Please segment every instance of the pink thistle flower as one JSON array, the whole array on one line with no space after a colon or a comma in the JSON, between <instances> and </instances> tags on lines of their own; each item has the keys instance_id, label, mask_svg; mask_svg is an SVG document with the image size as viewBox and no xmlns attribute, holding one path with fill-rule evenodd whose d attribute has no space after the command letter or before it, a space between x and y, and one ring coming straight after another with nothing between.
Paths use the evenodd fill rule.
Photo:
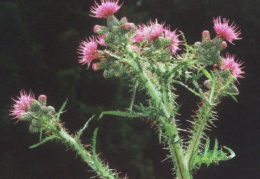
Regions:
<instances>
[{"instance_id":1,"label":"pink thistle flower","mask_svg":"<svg viewBox=\"0 0 260 179\"><path fill-rule=\"evenodd\" d=\"M223 19L223 24L221 21L221 17L217 17L216 19L213 19L214 27L214 29L218 36L228 41L232 44L233 40L236 40L243 39L237 36L241 35L241 31L237 29L239 28L233 23L229 26L229 24L228 26L229 20Z\"/></svg>"},{"instance_id":2,"label":"pink thistle flower","mask_svg":"<svg viewBox=\"0 0 260 179\"><path fill-rule=\"evenodd\" d=\"M176 30L172 31L174 32L170 31L170 26L168 26L164 31L165 36L166 38L170 38L172 40L171 43L170 48L172 52L172 54L176 54L177 50L179 50L179 49L178 45L179 46L181 42L178 38L179 35L176 34Z\"/></svg>"},{"instance_id":3,"label":"pink thistle flower","mask_svg":"<svg viewBox=\"0 0 260 179\"><path fill-rule=\"evenodd\" d=\"M108 18L110 16L114 15L114 13L115 13L120 9L122 4L118 6L119 0L101 0L101 4L98 4L95 0L95 5L91 7L91 9L90 11L95 15L90 15L97 18Z\"/></svg>"},{"instance_id":4,"label":"pink thistle flower","mask_svg":"<svg viewBox=\"0 0 260 179\"><path fill-rule=\"evenodd\" d=\"M145 33L144 33L142 28L139 24L139 26L134 37L133 38L135 42L142 42L145 37Z\"/></svg>"},{"instance_id":5,"label":"pink thistle flower","mask_svg":"<svg viewBox=\"0 0 260 179\"><path fill-rule=\"evenodd\" d=\"M18 118L16 119L21 120L22 113L23 114L29 111L28 110L28 109L31 103L32 102L36 100L34 94L30 92L29 93L28 95L24 90L21 90L20 93L20 97L18 97L18 100L16 100L12 99L16 102L15 103L12 107L13 109L9 111L12 112L8 115L13 116L15 117L12 119Z\"/></svg>"},{"instance_id":6,"label":"pink thistle flower","mask_svg":"<svg viewBox=\"0 0 260 179\"><path fill-rule=\"evenodd\" d=\"M243 63L237 61L236 63L235 60L235 55L232 55L228 54L227 53L226 58L222 57L223 59L222 63L220 67L220 69L231 70L229 71L233 74L232 75L235 79L239 78L243 78L242 74L246 73L243 71L242 70L241 66Z\"/></svg>"},{"instance_id":7,"label":"pink thistle flower","mask_svg":"<svg viewBox=\"0 0 260 179\"><path fill-rule=\"evenodd\" d=\"M96 41L94 37L90 37L88 41L86 37L86 41L82 41L78 49L78 54L83 55L78 58L80 58L79 63L82 63L82 65L88 64L88 68L90 64L94 59L98 58L98 52L97 47L98 43Z\"/></svg>"},{"instance_id":8,"label":"pink thistle flower","mask_svg":"<svg viewBox=\"0 0 260 179\"><path fill-rule=\"evenodd\" d=\"M150 24L152 25L148 26L144 26L143 29L143 31L146 37L148 35L147 39L148 41L149 42L150 42L155 39L159 37L163 32L164 28L162 24L158 24L157 20L156 18L155 22L152 22L151 20Z\"/></svg>"}]
</instances>

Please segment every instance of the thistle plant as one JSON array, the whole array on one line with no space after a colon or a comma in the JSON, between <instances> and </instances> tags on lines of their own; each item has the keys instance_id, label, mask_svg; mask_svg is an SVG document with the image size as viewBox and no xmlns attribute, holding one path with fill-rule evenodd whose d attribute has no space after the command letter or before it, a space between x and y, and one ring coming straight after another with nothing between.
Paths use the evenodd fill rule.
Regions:
<instances>
[{"instance_id":1,"label":"thistle plant","mask_svg":"<svg viewBox=\"0 0 260 179\"><path fill-rule=\"evenodd\" d=\"M235 96L239 94L236 84L244 73L242 64L239 60L235 60L235 55L229 54L223 55L221 51L227 48L227 42L233 45L233 41L241 39L241 32L234 23L229 24L229 20L218 17L213 19L214 29L217 35L212 39L208 30L202 31L202 40L192 45L187 44L184 34L177 30L171 30L170 26L160 22L156 19L147 24L136 24L129 22L126 17L119 19L114 15L122 6L118 0L101 0L101 4L97 2L91 8L92 17L106 19L107 26L95 25L93 30L96 35L83 40L79 46L78 51L80 56L79 63L87 66L87 70L91 66L94 71L102 70L104 78L119 78L126 79L131 88L132 96L128 109L124 111L103 111L97 119L101 119L105 115L122 116L128 118L141 118L147 121L153 121L153 126L157 131L159 142L167 146L170 155L166 158L172 160L176 177L180 179L191 179L194 172L199 169L202 164L209 165L234 158L236 154L229 148L225 146L220 147L217 138L214 142L214 148L210 148L211 141L206 135L206 131L214 126L214 122L217 118L216 107L224 97L230 96L236 101ZM62 124L60 117L65 107L66 101L58 112L54 107L46 105L47 97L41 94L37 100L31 92L21 91L19 96L9 114L20 121L30 122L29 131L33 133L40 133L40 143L31 146L31 149L51 140L59 141L74 150L92 169L99 178L119 178L119 175L102 162L95 151L97 131L96 129L93 136L93 142L91 147L81 144L80 136L87 127L90 120L96 118L93 116L87 121L83 128L73 135L69 133ZM178 120L178 110L182 107L175 101L178 97L177 89L183 87L199 99L197 110L190 121L190 127L183 129L178 126L184 121ZM135 99L136 93L143 89L147 95L147 102L137 104ZM188 135L183 135L182 131L186 131Z\"/></svg>"}]
</instances>

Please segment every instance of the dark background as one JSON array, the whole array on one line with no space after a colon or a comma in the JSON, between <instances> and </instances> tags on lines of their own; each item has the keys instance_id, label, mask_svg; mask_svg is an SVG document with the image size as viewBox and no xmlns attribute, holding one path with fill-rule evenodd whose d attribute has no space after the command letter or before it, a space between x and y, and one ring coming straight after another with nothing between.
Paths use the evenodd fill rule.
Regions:
<instances>
[{"instance_id":1,"label":"dark background","mask_svg":"<svg viewBox=\"0 0 260 179\"><path fill-rule=\"evenodd\" d=\"M38 142L40 136L30 134L28 130L28 124L23 122L16 123L8 115L10 108L13 103L12 99L19 95L20 89L32 90L37 96L45 93L48 97L48 104L58 109L68 97L67 112L62 115L65 126L73 133L80 129L88 118L105 110L123 110L128 107L130 95L127 81L123 81L116 78L104 79L101 72L94 72L90 69L85 71L86 66L78 65L77 49L80 42L86 37L93 35L92 29L95 24L105 24L104 20L96 19L89 16L89 10L94 1L82 0L47 0L43 1L25 0L1 0L0 5L0 164L0 178L65 178L90 178L93 174L88 166L79 159L76 154L65 146L54 142L45 144L35 149L29 149L28 147ZM177 28L183 31L189 44L193 44L201 39L201 32L206 29L210 31L212 37L216 36L213 29L213 17L222 16L234 21L241 28L243 40L235 41L235 45L228 44L227 51L233 54L244 62L245 78L240 80L238 103L229 98L224 99L218 108L219 121L215 123L219 128L208 134L212 139L218 138L219 144L227 146L235 151L236 157L232 160L208 167L202 166L194 177L200 179L255 179L260 178L260 126L259 118L260 110L259 103L260 99L259 92L260 81L259 38L260 21L259 16L260 2L256 0L239 1L235 0L131 0L125 0L121 10L115 15L119 18L127 16L128 20L136 23L145 23L156 18L160 21L171 25L172 30ZM101 157L109 162L110 168L117 168L124 176L126 172L130 178L151 179L165 179L172 178L172 164L170 160L162 161L168 153L158 142L158 137L150 123L138 119L132 120L108 116L99 121L93 121L82 137L83 143L90 144L94 129L99 126L97 150ZM181 120L185 120L191 115L189 107L195 104L186 92L179 91L186 97L180 97L178 103L183 104ZM142 101L142 94L137 101Z\"/></svg>"}]
</instances>

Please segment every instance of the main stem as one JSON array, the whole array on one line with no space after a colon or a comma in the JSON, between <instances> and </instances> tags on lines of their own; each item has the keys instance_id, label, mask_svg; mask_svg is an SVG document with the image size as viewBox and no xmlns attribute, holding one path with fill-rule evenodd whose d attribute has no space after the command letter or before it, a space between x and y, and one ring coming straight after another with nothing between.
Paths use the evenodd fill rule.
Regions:
<instances>
[{"instance_id":1,"label":"main stem","mask_svg":"<svg viewBox=\"0 0 260 179\"><path fill-rule=\"evenodd\" d=\"M180 141L180 139L176 125L174 116L171 116L168 110L169 108L163 102L156 87L151 81L144 69L143 69L137 61L136 68L140 73L140 76L143 82L146 86L146 88L157 106L162 110L165 116L164 118L160 118L160 121L163 125L165 129L168 140L167 141L171 154L172 159L175 165L176 170L176 174L179 179L192 179L192 176L189 169L188 163L185 159L182 147L180 143L178 142L173 143L173 141ZM171 121L173 122L168 122Z\"/></svg>"},{"instance_id":2,"label":"main stem","mask_svg":"<svg viewBox=\"0 0 260 179\"><path fill-rule=\"evenodd\" d=\"M170 111L169 113L168 109L172 109L172 104L171 106L167 106L162 100L158 90L156 88L149 76L142 66L140 62L142 61L140 57L134 56L132 55L131 50L128 50L129 59L124 59L134 70L135 68L136 73L140 75L142 81L155 104L157 106L160 108L164 115L164 117L159 119L165 129L167 137L167 142L169 146L171 157L175 166L177 178L180 179L192 179L192 177L191 172L189 168L189 164L185 158L184 154L184 150L179 142L173 143L172 141L177 140L175 141L180 141L180 139L176 125L174 116L171 116ZM123 58L116 55L108 51L104 51L115 58L119 60L123 60ZM168 122L171 120L173 122Z\"/></svg>"}]
</instances>

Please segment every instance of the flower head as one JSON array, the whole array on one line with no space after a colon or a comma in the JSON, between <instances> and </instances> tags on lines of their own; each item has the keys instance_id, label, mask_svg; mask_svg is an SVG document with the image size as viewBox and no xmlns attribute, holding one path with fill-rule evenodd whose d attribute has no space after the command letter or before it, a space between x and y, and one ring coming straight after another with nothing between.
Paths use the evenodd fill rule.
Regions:
<instances>
[{"instance_id":1,"label":"flower head","mask_svg":"<svg viewBox=\"0 0 260 179\"><path fill-rule=\"evenodd\" d=\"M90 64L94 59L98 58L98 52L97 47L98 43L96 41L94 37L90 38L85 40L87 41L82 41L80 45L78 50L78 54L83 55L78 58L80 58L79 63L82 63L82 65L87 64L88 64L88 68Z\"/></svg>"},{"instance_id":2,"label":"flower head","mask_svg":"<svg viewBox=\"0 0 260 179\"><path fill-rule=\"evenodd\" d=\"M28 113L28 109L31 103L32 102L36 100L34 94L30 92L29 93L28 95L24 90L21 90L20 93L20 97L18 97L18 100L16 100L12 99L16 102L15 103L12 107L13 109L10 110L10 114L8 115L13 116L14 116L14 120L16 117L19 121L21 118L22 114L26 113L27 111Z\"/></svg>"},{"instance_id":3,"label":"flower head","mask_svg":"<svg viewBox=\"0 0 260 179\"><path fill-rule=\"evenodd\" d=\"M239 78L243 78L242 74L246 73L243 71L242 70L241 66L243 63L237 61L237 62L233 59L235 59L235 55L232 55L228 54L227 53L226 58L222 57L223 59L222 63L220 67L220 69L231 70L229 71L233 74L232 75L235 79Z\"/></svg>"},{"instance_id":4,"label":"flower head","mask_svg":"<svg viewBox=\"0 0 260 179\"><path fill-rule=\"evenodd\" d=\"M90 11L95 15L91 15L94 17L99 18L108 18L110 16L114 15L114 13L115 13L120 9L122 4L121 5L117 4L119 3L119 0L101 0L101 4L98 4L95 0L95 5L91 7L91 9Z\"/></svg>"},{"instance_id":5,"label":"flower head","mask_svg":"<svg viewBox=\"0 0 260 179\"><path fill-rule=\"evenodd\" d=\"M145 35L141 26L139 25L135 35L133 38L135 42L142 42L145 37Z\"/></svg>"},{"instance_id":6,"label":"flower head","mask_svg":"<svg viewBox=\"0 0 260 179\"><path fill-rule=\"evenodd\" d=\"M230 26L228 25L229 21L230 20L223 19L223 24L221 21L221 17L217 17L216 19L213 19L214 27L214 29L218 36L228 41L233 44L232 41L235 40L243 39L238 36L242 33L241 32L235 24L233 22Z\"/></svg>"},{"instance_id":7,"label":"flower head","mask_svg":"<svg viewBox=\"0 0 260 179\"><path fill-rule=\"evenodd\" d=\"M170 48L172 52L172 54L176 54L177 50L179 50L179 49L178 45L179 46L181 42L178 38L179 35L176 34L176 30L172 31L174 32L170 31L170 27L168 26L164 31L165 36L166 38L170 38L172 40L171 43Z\"/></svg>"},{"instance_id":8,"label":"flower head","mask_svg":"<svg viewBox=\"0 0 260 179\"><path fill-rule=\"evenodd\" d=\"M154 39L158 38L163 32L164 28L162 24L158 24L157 20L157 18L155 22L150 21L151 25L147 26L144 25L143 27L143 31L145 35L146 36L147 36L148 43L149 42L150 42Z\"/></svg>"}]
</instances>

